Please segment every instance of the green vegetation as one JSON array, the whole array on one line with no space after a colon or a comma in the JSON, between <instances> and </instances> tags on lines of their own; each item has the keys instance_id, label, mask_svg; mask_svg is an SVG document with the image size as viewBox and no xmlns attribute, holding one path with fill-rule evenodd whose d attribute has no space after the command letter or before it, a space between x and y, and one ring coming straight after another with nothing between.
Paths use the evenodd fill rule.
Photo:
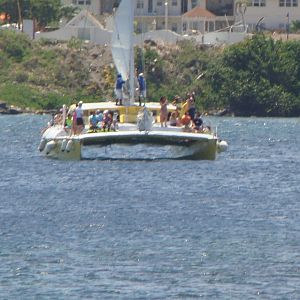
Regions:
<instances>
[{"instance_id":1,"label":"green vegetation","mask_svg":"<svg viewBox=\"0 0 300 300\"><path fill-rule=\"evenodd\" d=\"M292 21L292 22L290 30L292 33L298 33L300 30L300 20L296 20Z\"/></svg>"},{"instance_id":2,"label":"green vegetation","mask_svg":"<svg viewBox=\"0 0 300 300\"><path fill-rule=\"evenodd\" d=\"M221 110L225 108L236 115L245 116L300 116L300 41L277 41L258 33L253 38L232 46L221 49L205 48L196 45L191 42L184 42L175 49L171 50L166 49L162 56L152 50L147 50L145 55L147 67L147 58L151 58L148 62L149 67L147 77L151 81L148 85L150 97L154 95L156 99L163 94L167 95L169 99L177 94L183 97L185 92L194 91L198 97L198 108L205 110ZM152 67L151 63L156 62Z\"/></svg>"},{"instance_id":3,"label":"green vegetation","mask_svg":"<svg viewBox=\"0 0 300 300\"><path fill-rule=\"evenodd\" d=\"M171 100L176 95L184 97L187 92L195 91L197 98L198 109L209 111L226 109L235 114L242 116L300 116L300 41L276 41L261 34L257 34L251 39L229 47L221 48L206 47L197 45L192 42L182 42L173 47L164 47L158 46L153 43L146 44L144 50L136 49L136 65L138 72L143 71L146 77L148 90L148 96L151 101L158 101L161 95L165 95ZM52 42L48 40L31 41L23 34L7 31L0 31L0 100L23 108L44 109L53 109L65 104L71 104L75 99L87 102L104 100L113 98L114 83L116 71L112 66L112 60L109 47L87 45L76 39L72 39L67 43Z\"/></svg>"},{"instance_id":4,"label":"green vegetation","mask_svg":"<svg viewBox=\"0 0 300 300\"><path fill-rule=\"evenodd\" d=\"M50 25L58 26L57 25L60 19L64 17L68 20L72 18L78 10L75 6L62 6L60 0L0 0L0 13L6 14L7 20L11 23L22 23L22 19L35 19L38 29L42 29Z\"/></svg>"},{"instance_id":5,"label":"green vegetation","mask_svg":"<svg viewBox=\"0 0 300 300\"><path fill-rule=\"evenodd\" d=\"M223 53L208 66L207 73L205 79L207 103L211 103L215 107L228 107L236 115L248 116L252 115L261 116L299 116L300 112L300 41L291 41L287 42L277 41L260 34L254 36L251 40L247 40L242 43L226 48Z\"/></svg>"},{"instance_id":6,"label":"green vegetation","mask_svg":"<svg viewBox=\"0 0 300 300\"><path fill-rule=\"evenodd\" d=\"M87 100L91 101L100 98L103 94L96 81L90 78L90 72L88 64L85 64L86 56L86 51L73 46L81 43L58 44L43 40L36 42L30 41L25 34L22 34L11 31L2 30L0 33L0 100L23 108L27 107L37 109L51 109L56 108L64 103L71 104L74 98Z\"/></svg>"}]
</instances>

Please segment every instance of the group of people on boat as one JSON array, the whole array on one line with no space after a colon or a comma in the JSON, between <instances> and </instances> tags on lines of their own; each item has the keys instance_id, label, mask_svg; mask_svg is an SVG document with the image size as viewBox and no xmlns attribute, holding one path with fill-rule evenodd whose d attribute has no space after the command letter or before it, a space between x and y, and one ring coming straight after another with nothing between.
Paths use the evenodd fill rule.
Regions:
<instances>
[{"instance_id":1,"label":"group of people on boat","mask_svg":"<svg viewBox=\"0 0 300 300\"><path fill-rule=\"evenodd\" d=\"M201 114L196 108L195 92L187 93L183 99L177 95L171 103L173 106L171 110L168 109L168 100L166 96L162 96L159 101L160 105L160 109L159 120L162 127L172 126L182 127L184 131L195 132L210 132L210 126L204 126ZM119 118L118 112L107 110L102 111L98 110L91 112L88 118L88 132L93 132L117 130ZM79 101L78 103L72 105L68 111L64 124L65 128L70 130L70 134L79 135L85 127L84 120L84 115L82 107L83 102ZM123 95L123 86L125 82L122 78L121 74L118 74L115 88L116 94L116 105L122 105ZM143 73L141 73L137 76L139 96L139 105L146 96L146 85ZM53 116L50 126L58 124L62 124L62 109L59 113Z\"/></svg>"},{"instance_id":2,"label":"group of people on boat","mask_svg":"<svg viewBox=\"0 0 300 300\"><path fill-rule=\"evenodd\" d=\"M81 133L85 127L84 118L84 113L82 107L83 102L79 101L78 103L72 105L69 109L66 116L64 126L66 130L70 130L70 134L72 134L77 135Z\"/></svg>"},{"instance_id":3,"label":"group of people on boat","mask_svg":"<svg viewBox=\"0 0 300 300\"><path fill-rule=\"evenodd\" d=\"M119 73L118 72L117 77L115 84L115 97L116 95L115 104L118 105L122 105L123 103L123 90L125 86L126 82L127 81L124 81L121 74ZM145 100L146 96L146 82L143 73L139 73L139 74L136 79L137 86L136 89L137 94L140 107L142 104L142 100Z\"/></svg>"},{"instance_id":4,"label":"group of people on boat","mask_svg":"<svg viewBox=\"0 0 300 300\"><path fill-rule=\"evenodd\" d=\"M117 112L110 111L108 110L104 110L103 113L99 110L95 111L97 112L91 112L90 116L89 117L89 128L88 132L92 132L116 130L118 129L118 126L119 116Z\"/></svg>"},{"instance_id":5,"label":"group of people on boat","mask_svg":"<svg viewBox=\"0 0 300 300\"><path fill-rule=\"evenodd\" d=\"M176 109L171 112L168 112L168 100L164 95L160 99L160 104L161 108L160 113L160 119L161 127L167 127L167 121L169 124L169 126L176 126L183 127L185 131L200 132L208 132L211 130L210 126L204 126L204 124L200 112L196 110L196 104L195 93L188 93L185 98L181 99L179 96L175 96L174 100L172 102Z\"/></svg>"}]
</instances>

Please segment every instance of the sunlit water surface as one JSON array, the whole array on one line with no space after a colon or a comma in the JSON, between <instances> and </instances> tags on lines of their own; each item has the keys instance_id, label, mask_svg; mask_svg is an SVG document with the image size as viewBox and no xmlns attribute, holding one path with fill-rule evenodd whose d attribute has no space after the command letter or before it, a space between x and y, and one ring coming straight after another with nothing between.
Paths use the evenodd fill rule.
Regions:
<instances>
[{"instance_id":1,"label":"sunlit water surface","mask_svg":"<svg viewBox=\"0 0 300 300\"><path fill-rule=\"evenodd\" d=\"M18 116L0 116L0 295L0 299L230 299L300 299L300 119L218 118L209 120L218 126L218 134L229 143L228 151L219 155L215 161L198 161L167 159L160 149L154 152L143 146L122 149L106 147L98 159L88 158L81 161L59 161L42 157L37 150L40 138L39 131L48 120L47 116L22 115Z\"/></svg>"}]
</instances>

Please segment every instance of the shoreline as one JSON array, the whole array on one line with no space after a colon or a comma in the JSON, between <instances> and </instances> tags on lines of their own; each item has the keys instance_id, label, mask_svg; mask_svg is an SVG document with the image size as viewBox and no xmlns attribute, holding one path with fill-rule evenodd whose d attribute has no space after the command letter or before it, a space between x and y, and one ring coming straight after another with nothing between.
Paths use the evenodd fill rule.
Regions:
<instances>
[{"instance_id":1,"label":"shoreline","mask_svg":"<svg viewBox=\"0 0 300 300\"><path fill-rule=\"evenodd\" d=\"M56 113L57 111L57 109L52 109L48 110L38 109L36 110L28 108L24 109L13 105L8 105L8 104L4 102L0 102L0 115L9 115L28 114L36 114L40 115Z\"/></svg>"}]
</instances>

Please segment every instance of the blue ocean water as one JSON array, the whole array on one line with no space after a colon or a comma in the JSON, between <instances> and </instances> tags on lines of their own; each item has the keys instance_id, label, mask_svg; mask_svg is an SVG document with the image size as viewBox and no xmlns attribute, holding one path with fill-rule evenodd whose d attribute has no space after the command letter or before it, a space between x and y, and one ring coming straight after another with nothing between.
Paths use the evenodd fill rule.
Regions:
<instances>
[{"instance_id":1,"label":"blue ocean water","mask_svg":"<svg viewBox=\"0 0 300 300\"><path fill-rule=\"evenodd\" d=\"M48 120L48 116L21 115L17 116L0 116L0 299L300 299L300 135L300 119L228 118L210 118L211 122L218 126L219 135L230 143L228 151L219 155L215 161L197 161L166 159L141 159L147 156L147 148L133 148L121 159L85 159L81 161L59 161L42 157L37 150L40 138L39 131ZM105 155L109 156L111 149L107 149ZM129 153L133 159L127 159Z\"/></svg>"}]
</instances>

